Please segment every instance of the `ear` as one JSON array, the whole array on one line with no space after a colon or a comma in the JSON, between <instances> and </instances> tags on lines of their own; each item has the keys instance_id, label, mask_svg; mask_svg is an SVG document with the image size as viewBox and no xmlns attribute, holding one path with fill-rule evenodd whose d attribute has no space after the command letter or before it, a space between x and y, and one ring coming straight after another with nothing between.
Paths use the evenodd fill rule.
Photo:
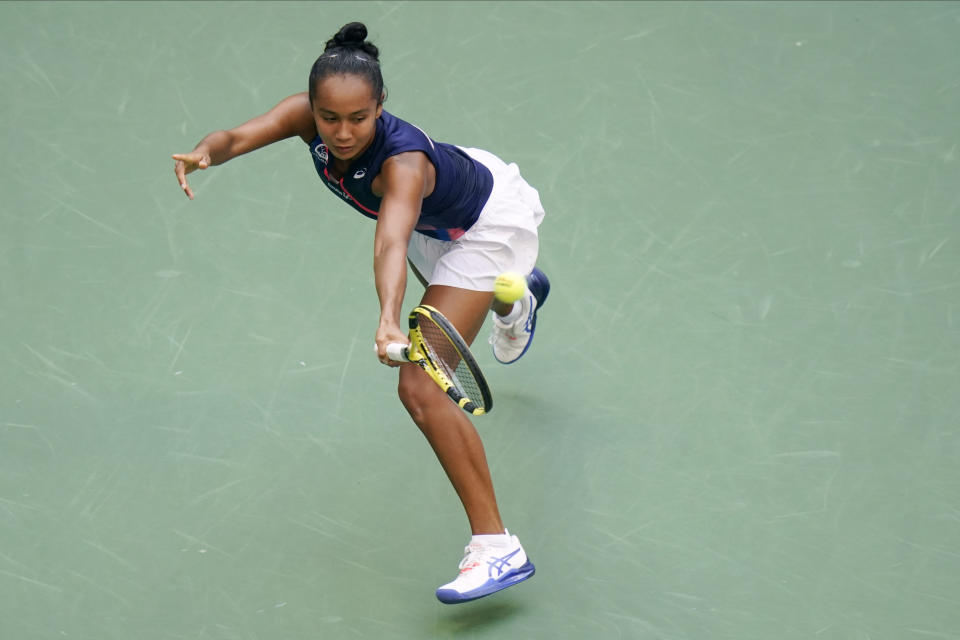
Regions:
<instances>
[{"instance_id":1,"label":"ear","mask_svg":"<svg viewBox=\"0 0 960 640\"><path fill-rule=\"evenodd\" d=\"M376 115L375 118L379 118L381 115L383 110L383 106L382 102L377 105Z\"/></svg>"}]
</instances>

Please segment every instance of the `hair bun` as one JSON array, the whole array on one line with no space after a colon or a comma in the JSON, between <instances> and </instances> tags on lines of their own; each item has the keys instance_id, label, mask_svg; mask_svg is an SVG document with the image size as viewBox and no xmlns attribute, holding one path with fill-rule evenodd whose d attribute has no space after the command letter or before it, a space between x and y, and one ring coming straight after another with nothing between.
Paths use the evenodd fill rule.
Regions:
<instances>
[{"instance_id":1,"label":"hair bun","mask_svg":"<svg viewBox=\"0 0 960 640\"><path fill-rule=\"evenodd\" d=\"M336 43L341 46L351 46L359 47L364 43L368 34L366 26L362 23L358 22L352 22L343 26L333 38Z\"/></svg>"},{"instance_id":2,"label":"hair bun","mask_svg":"<svg viewBox=\"0 0 960 640\"><path fill-rule=\"evenodd\" d=\"M366 54L376 62L379 62L379 49L373 44L365 40L368 34L365 24L358 22L352 22L345 25L329 40L325 44L324 52L337 49L344 49L360 51Z\"/></svg>"}]
</instances>

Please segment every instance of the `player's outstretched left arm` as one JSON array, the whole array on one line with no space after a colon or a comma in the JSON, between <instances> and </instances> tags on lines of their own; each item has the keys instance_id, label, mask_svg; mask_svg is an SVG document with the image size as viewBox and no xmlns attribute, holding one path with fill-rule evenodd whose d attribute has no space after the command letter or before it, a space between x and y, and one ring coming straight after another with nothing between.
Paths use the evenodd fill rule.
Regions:
<instances>
[{"instance_id":1,"label":"player's outstretched left arm","mask_svg":"<svg viewBox=\"0 0 960 640\"><path fill-rule=\"evenodd\" d=\"M303 92L284 99L269 111L229 130L212 132L202 139L190 153L171 155L175 162L174 170L180 187L190 199L194 199L194 193L185 177L194 171L225 163L231 159L277 141L298 135L308 143L316 134L316 128L307 93Z\"/></svg>"}]
</instances>

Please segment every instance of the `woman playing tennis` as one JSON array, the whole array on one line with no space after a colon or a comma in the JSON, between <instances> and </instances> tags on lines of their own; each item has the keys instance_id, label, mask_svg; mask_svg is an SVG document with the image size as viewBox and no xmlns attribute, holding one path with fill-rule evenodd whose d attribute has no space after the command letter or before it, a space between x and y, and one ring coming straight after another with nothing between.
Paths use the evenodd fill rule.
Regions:
<instances>
[{"instance_id":1,"label":"woman playing tennis","mask_svg":"<svg viewBox=\"0 0 960 640\"><path fill-rule=\"evenodd\" d=\"M538 252L537 228L544 214L537 192L522 179L515 164L507 165L488 152L435 142L419 129L382 109L385 95L377 47L366 41L367 29L357 22L345 26L330 40L310 71L308 91L287 97L268 112L230 130L210 133L189 153L174 155L176 176L187 197L194 198L185 176L283 139L299 136L307 145L322 182L350 206L376 222L374 245L374 278L381 311L375 338L380 362L396 367L386 354L387 344L409 342L400 322L409 263L425 290L421 301L444 314L469 344L476 338L489 310L493 309L493 331L490 339L496 359L511 364L525 353L534 334L536 315L549 293L549 280L535 265ZM402 403L430 443L463 504L473 534L455 579L437 589L437 597L444 603L466 602L495 592L531 577L535 569L517 538L503 527L481 439L469 419L417 365L400 365L398 392ZM497 303L492 295L495 277L506 270L528 274L526 294L514 304Z\"/></svg>"}]
</instances>

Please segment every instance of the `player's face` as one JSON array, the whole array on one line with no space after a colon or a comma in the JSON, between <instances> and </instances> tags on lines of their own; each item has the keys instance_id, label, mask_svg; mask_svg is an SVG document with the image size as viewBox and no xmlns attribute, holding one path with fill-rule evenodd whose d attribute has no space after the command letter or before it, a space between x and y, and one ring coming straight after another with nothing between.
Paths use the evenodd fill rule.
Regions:
<instances>
[{"instance_id":1,"label":"player's face","mask_svg":"<svg viewBox=\"0 0 960 640\"><path fill-rule=\"evenodd\" d=\"M376 120L381 114L382 106L372 95L371 85L364 77L356 75L333 75L325 78L317 84L314 96L313 113L318 133L323 141L335 158L344 161L349 161L357 157L367 149L373 140L376 129Z\"/></svg>"}]
</instances>

